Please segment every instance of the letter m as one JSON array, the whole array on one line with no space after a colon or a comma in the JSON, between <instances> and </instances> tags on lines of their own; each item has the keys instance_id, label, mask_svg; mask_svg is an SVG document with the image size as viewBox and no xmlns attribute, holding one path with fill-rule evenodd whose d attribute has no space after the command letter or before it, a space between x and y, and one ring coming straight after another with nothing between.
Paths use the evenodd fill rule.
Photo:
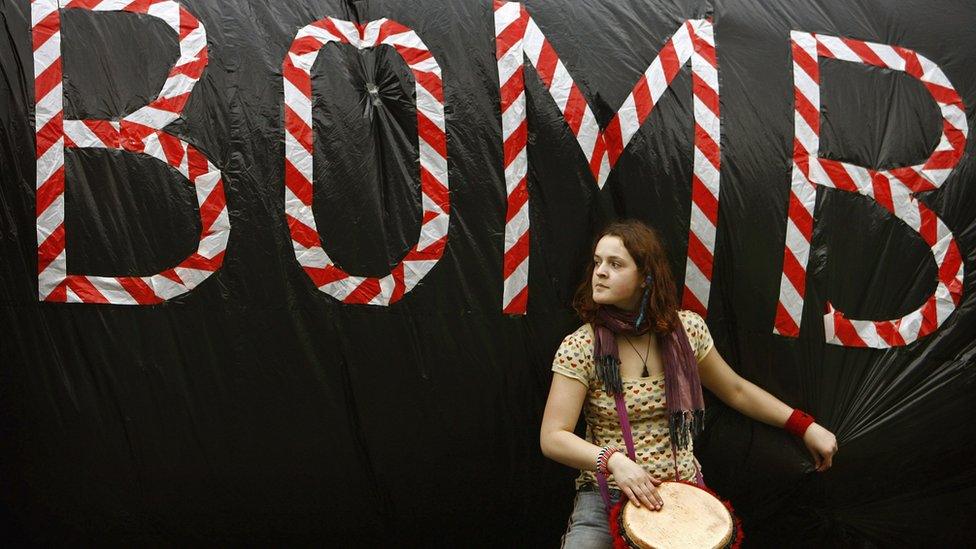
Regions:
<instances>
[{"instance_id":1,"label":"letter m","mask_svg":"<svg viewBox=\"0 0 976 549\"><path fill-rule=\"evenodd\" d=\"M713 29L709 19L686 20L666 42L604 130L600 128L585 97L554 49L522 4L495 0L494 15L507 201L504 254L503 312L507 314L526 314L528 296L529 222L529 196L527 188L527 125L524 74L525 66L535 70L575 136L595 182L600 189L631 139L640 128L686 62L691 64L695 127L694 162L689 238L682 306L706 315L711 281L719 201L720 145L719 91Z\"/></svg>"}]
</instances>

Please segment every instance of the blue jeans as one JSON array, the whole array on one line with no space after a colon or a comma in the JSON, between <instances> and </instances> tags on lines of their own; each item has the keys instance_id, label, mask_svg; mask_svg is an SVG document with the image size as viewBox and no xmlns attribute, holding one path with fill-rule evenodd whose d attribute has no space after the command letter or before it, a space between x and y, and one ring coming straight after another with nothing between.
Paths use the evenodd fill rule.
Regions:
<instances>
[{"instance_id":1,"label":"blue jeans","mask_svg":"<svg viewBox=\"0 0 976 549\"><path fill-rule=\"evenodd\" d=\"M562 537L561 547L565 549L607 549L612 547L612 541L608 523L608 517L604 502L598 490L582 490L577 492L574 502L574 507L568 522L566 531ZM620 496L620 491L611 489L611 502L616 503Z\"/></svg>"}]
</instances>

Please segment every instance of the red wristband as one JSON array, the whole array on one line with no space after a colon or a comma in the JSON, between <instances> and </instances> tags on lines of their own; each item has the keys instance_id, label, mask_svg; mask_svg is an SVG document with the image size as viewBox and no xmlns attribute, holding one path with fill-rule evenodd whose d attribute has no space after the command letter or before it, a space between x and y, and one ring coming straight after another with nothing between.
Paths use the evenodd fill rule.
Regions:
<instances>
[{"instance_id":1,"label":"red wristband","mask_svg":"<svg viewBox=\"0 0 976 549\"><path fill-rule=\"evenodd\" d=\"M809 425L815 421L812 416L798 409L794 409L790 417L784 426L784 429L796 436L802 438Z\"/></svg>"}]
</instances>

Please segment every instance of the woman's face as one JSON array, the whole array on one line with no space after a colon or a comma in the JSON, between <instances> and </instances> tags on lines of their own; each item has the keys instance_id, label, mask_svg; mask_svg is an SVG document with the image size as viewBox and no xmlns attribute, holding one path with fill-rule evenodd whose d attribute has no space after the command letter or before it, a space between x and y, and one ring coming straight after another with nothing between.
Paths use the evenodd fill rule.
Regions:
<instances>
[{"instance_id":1,"label":"woman's face","mask_svg":"<svg viewBox=\"0 0 976 549\"><path fill-rule=\"evenodd\" d=\"M639 303L642 291L640 276L636 264L619 237L610 234L601 238L597 244L593 258L593 272L591 282L593 302L603 305L613 305L626 310L636 310Z\"/></svg>"}]
</instances>

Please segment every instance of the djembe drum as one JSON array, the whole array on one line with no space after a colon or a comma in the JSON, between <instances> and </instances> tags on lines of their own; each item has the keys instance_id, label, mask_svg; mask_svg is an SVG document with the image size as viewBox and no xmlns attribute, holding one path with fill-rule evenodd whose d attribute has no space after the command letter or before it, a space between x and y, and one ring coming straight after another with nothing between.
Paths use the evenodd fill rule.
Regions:
<instances>
[{"instance_id":1,"label":"djembe drum","mask_svg":"<svg viewBox=\"0 0 976 549\"><path fill-rule=\"evenodd\" d=\"M630 548L651 549L668 549L687 548L692 549L729 548L737 545L737 525L733 514L724 502L708 491L690 483L665 481L656 488L665 503L661 510L655 511L644 506L638 507L628 500L617 517L620 535Z\"/></svg>"}]
</instances>

